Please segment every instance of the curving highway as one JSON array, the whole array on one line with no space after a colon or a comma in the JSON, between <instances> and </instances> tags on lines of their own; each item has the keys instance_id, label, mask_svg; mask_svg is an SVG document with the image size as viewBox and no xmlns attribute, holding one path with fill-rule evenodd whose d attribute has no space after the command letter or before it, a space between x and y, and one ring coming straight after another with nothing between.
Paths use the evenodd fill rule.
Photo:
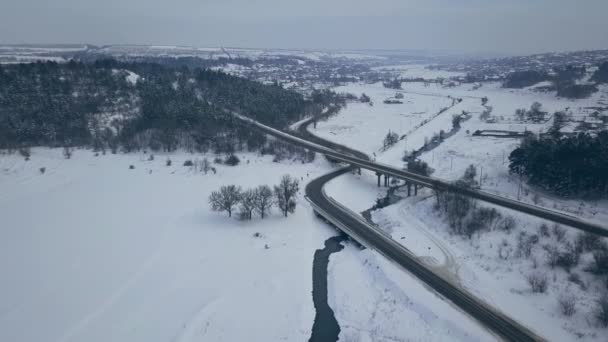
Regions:
<instances>
[{"instance_id":1,"label":"curving highway","mask_svg":"<svg viewBox=\"0 0 608 342\"><path fill-rule=\"evenodd\" d=\"M324 191L324 185L334 178L353 170L354 166L349 166L320 177L307 184L305 191L307 198L317 213L321 215L334 225L346 233L362 245L368 248L376 250L387 258L405 269L430 286L441 295L450 300L464 311L497 334L507 340L516 341L539 341L543 339L531 331L475 297L463 289L440 276L419 261L417 257L387 234L368 223L358 215L331 198ZM305 121L298 128L299 134L309 140L341 152L358 156L359 158L369 160L366 154L335 143L324 140L310 133L307 128L311 121Z\"/></svg>"},{"instance_id":2,"label":"curving highway","mask_svg":"<svg viewBox=\"0 0 608 342\"><path fill-rule=\"evenodd\" d=\"M333 159L386 175L411 182L440 191L447 191L460 194L510 209L525 213L598 235L608 238L608 229L600 224L560 212L496 195L473 189L458 186L450 182L431 177L420 175L384 164L371 161L359 152L352 155L353 150L347 148L344 153L332 148L294 136L262 124L245 116L235 113L229 113L237 119L278 138L325 155ZM322 140L315 136L315 141ZM332 144L331 146L335 147L340 145Z\"/></svg>"},{"instance_id":3,"label":"curving highway","mask_svg":"<svg viewBox=\"0 0 608 342\"><path fill-rule=\"evenodd\" d=\"M323 188L325 184L334 178L351 171L359 166L351 165L322 176L310 182L305 189L306 197L316 212L365 247L375 250L424 282L444 298L449 300L465 312L505 340L514 341L543 341L542 337L536 334L532 330L513 320L496 309L434 272L417 259L411 252L380 229L371 225L358 215L331 198L325 192ZM261 124L244 116L234 114L241 120L251 124L269 134L327 155L343 162L347 155L362 161L369 161L369 157L363 153L335 143L327 141L313 135L306 129L311 120L303 122L298 128L298 133L307 139L301 139ZM425 181L417 183L429 186Z\"/></svg>"}]
</instances>

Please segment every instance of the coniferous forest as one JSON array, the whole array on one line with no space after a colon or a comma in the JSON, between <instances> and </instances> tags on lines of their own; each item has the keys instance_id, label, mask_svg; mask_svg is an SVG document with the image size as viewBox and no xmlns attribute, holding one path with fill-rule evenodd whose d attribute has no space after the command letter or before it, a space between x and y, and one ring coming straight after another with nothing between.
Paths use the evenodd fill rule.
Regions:
<instances>
[{"instance_id":1,"label":"coniferous forest","mask_svg":"<svg viewBox=\"0 0 608 342\"><path fill-rule=\"evenodd\" d=\"M177 67L144 62L119 62L115 60L100 60L87 63L72 61L62 64L51 62L0 66L0 148L13 149L32 146L91 146L95 148L130 151L143 148L170 151L180 148L203 150L213 149L217 152L230 152L242 145L252 149L261 147L265 138L258 133L236 126L225 110L233 110L250 116L264 123L280 128L303 117L320 112L328 100L326 96L314 96L309 100L297 92L283 89L279 84L267 85L219 72L197 68Z\"/></svg>"},{"instance_id":2,"label":"coniferous forest","mask_svg":"<svg viewBox=\"0 0 608 342\"><path fill-rule=\"evenodd\" d=\"M524 139L520 147L514 150L509 157L510 163L509 167L511 173L527 176L530 183L536 185L560 195L569 196L591 196L608 197L608 131L602 131L594 135L585 132L572 136L562 136L558 134L554 134L541 137L530 136Z\"/></svg>"}]
</instances>

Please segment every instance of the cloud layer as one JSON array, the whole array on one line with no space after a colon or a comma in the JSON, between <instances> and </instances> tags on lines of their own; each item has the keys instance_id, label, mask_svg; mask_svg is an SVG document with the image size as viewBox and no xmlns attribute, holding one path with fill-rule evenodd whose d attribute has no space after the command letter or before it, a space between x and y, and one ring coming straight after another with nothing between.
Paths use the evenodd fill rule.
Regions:
<instances>
[{"instance_id":1,"label":"cloud layer","mask_svg":"<svg viewBox=\"0 0 608 342\"><path fill-rule=\"evenodd\" d=\"M163 1L155 0L105 1L81 0L0 0L2 9L0 13L0 43L73 43L116 44L157 44L291 48L392 49L417 49L446 50L471 53L488 52L515 54L555 51L608 48L608 29L604 17L608 10L608 1L600 0L515 0L511 1L491 0L309 0L305 1L279 0L188 0Z\"/></svg>"}]
</instances>

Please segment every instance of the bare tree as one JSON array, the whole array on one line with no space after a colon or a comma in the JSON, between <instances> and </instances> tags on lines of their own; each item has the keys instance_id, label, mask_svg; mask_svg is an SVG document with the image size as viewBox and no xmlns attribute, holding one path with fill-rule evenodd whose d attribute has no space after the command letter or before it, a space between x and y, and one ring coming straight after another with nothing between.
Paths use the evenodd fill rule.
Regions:
<instances>
[{"instance_id":1,"label":"bare tree","mask_svg":"<svg viewBox=\"0 0 608 342\"><path fill-rule=\"evenodd\" d=\"M201 162L201 169L206 175L211 169L211 164L207 158L204 158Z\"/></svg>"},{"instance_id":2,"label":"bare tree","mask_svg":"<svg viewBox=\"0 0 608 342\"><path fill-rule=\"evenodd\" d=\"M209 198L209 202L213 211L227 211L230 218L233 210L240 200L241 194L241 188L234 185L229 185L227 186L222 186L219 191L212 192Z\"/></svg>"},{"instance_id":3,"label":"bare tree","mask_svg":"<svg viewBox=\"0 0 608 342\"><path fill-rule=\"evenodd\" d=\"M273 200L272 198L273 194L271 188L266 185L259 185L255 190L255 209L260 215L262 219L265 217L266 213L270 212L270 210L273 204Z\"/></svg>"},{"instance_id":4,"label":"bare tree","mask_svg":"<svg viewBox=\"0 0 608 342\"><path fill-rule=\"evenodd\" d=\"M277 204L283 213L286 218L289 213L293 213L296 207L295 196L299 190L299 183L297 179L295 179L288 175L284 175L281 180L278 186L274 186L274 192L277 200Z\"/></svg>"},{"instance_id":5,"label":"bare tree","mask_svg":"<svg viewBox=\"0 0 608 342\"><path fill-rule=\"evenodd\" d=\"M252 189L248 189L241 193L240 200L240 208L241 218L251 220L252 218L252 213L255 208L256 192Z\"/></svg>"}]
</instances>

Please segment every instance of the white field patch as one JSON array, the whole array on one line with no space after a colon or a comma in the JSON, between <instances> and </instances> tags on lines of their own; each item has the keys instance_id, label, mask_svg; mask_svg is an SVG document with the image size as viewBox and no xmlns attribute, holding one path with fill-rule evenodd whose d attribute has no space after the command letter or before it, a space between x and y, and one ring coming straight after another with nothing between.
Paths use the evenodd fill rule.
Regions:
<instances>
[{"instance_id":1,"label":"white field patch","mask_svg":"<svg viewBox=\"0 0 608 342\"><path fill-rule=\"evenodd\" d=\"M0 155L0 215L3 221L0 231L0 271L3 275L0 285L0 341L244 341L308 340L314 316L311 294L311 274L313 254L333 232L315 217L300 193L296 214L284 219L275 209L271 218L242 222L210 210L207 201L210 192L225 184L237 184L245 187L276 183L283 174L290 174L305 182L329 169L323 161L313 164L272 163L269 157L260 158L252 154L240 155L243 164L234 168L215 165L218 174L197 174L182 165L186 159L202 158L187 154L165 156L157 155L154 161L147 161L147 155L110 155L95 157L91 151L77 150L69 161L64 159L60 150L34 149L30 162L17 155ZM172 166L165 166L167 156L172 159Z\"/></svg>"},{"instance_id":2,"label":"white field patch","mask_svg":"<svg viewBox=\"0 0 608 342\"><path fill-rule=\"evenodd\" d=\"M70 160L63 158L61 149L35 148L29 161L18 155L0 155L0 216L4 219L0 229L0 272L4 275L0 287L0 341L242 341L300 341L309 339L314 317L312 298L312 264L314 252L335 232L315 216L302 194L304 184L331 169L321 157L311 164L270 162L272 158L240 153L241 165L234 167L215 165L218 174L203 174L183 165L183 161L201 159L205 156L184 153L156 154L152 161L147 154L94 155L90 150L75 150ZM434 295L403 271L385 262L378 255L358 251L349 245L345 250L332 256L329 271L329 300L343 326L341 338L394 336L403 339L442 340L492 340L483 329ZM236 184L245 187L277 183L282 174L289 174L303 181L296 213L284 219L275 208L271 218L240 221L210 210L207 201L210 192L225 184ZM339 198L353 196L351 183L346 183L336 189ZM168 158L172 160L171 166L165 166Z\"/></svg>"},{"instance_id":3,"label":"white field patch","mask_svg":"<svg viewBox=\"0 0 608 342\"><path fill-rule=\"evenodd\" d=\"M343 251L332 255L329 267L329 302L341 327L339 341L493 341L499 339L485 330L467 315L455 308L424 285L417 279L376 252L368 249L361 250L349 242Z\"/></svg>"},{"instance_id":4,"label":"white field patch","mask_svg":"<svg viewBox=\"0 0 608 342\"><path fill-rule=\"evenodd\" d=\"M565 341L576 339L599 341L605 336L605 329L598 328L594 317L595 311L594 302L604 289L604 285L596 276L584 271L592 260L590 253L583 254L579 265L571 271L579 275L585 285L584 289L568 280L569 274L561 269L551 269L547 264L543 245L560 245L553 233L536 245L530 259L515 257L519 233L536 234L542 221L528 216L500 209L501 214L514 216L517 228L510 234L500 231L485 232L471 240L450 234L446 223L433 208L434 200L426 189L420 196L405 200L396 205L373 212L373 219L397 240L446 277L464 286L481 298L534 329L550 340ZM425 138L429 139L441 129L448 131L451 127L451 115L466 111L472 113L471 119L463 123L461 130L430 152L423 154L421 158L435 170L433 176L448 180L459 179L468 165L476 166L484 190L515 198L532 203L535 196L540 205L600 222L608 222L608 201L565 200L524 185L522 190L518 191L519 181L508 173L508 154L520 143L515 138L472 137L474 130L546 131L551 123L539 124L522 123L515 118L514 111L519 108L528 108L537 100L549 114L567 108L575 114L585 112L585 108L599 104L606 98L606 88L584 100L556 99L555 94L521 90L502 89L498 84L485 84L475 91L468 85L446 88L436 85L425 86L421 83L403 83L404 92L446 97L463 98L462 102L415 131L383 153L376 153L377 160L398 167L405 164L400 160L406 150L418 149L424 145ZM330 134L322 134L325 138L369 152L379 142L378 137L372 137L366 132L394 130L400 124L376 119L391 111L359 111L357 131L332 129ZM534 271L549 275L549 288L546 294L532 294L525 277ZM375 175L369 173L360 184L349 182L353 193L368 191L367 201L379 195L378 189L371 189L376 183ZM559 312L558 297L566 293L575 295L577 312L571 317L566 317ZM485 96L489 99L488 105L493 107L492 115L497 117L497 123L487 123L480 120L478 115L484 110L480 99ZM354 125L349 108L327 121L337 127L344 122L344 126ZM360 204L332 192L339 188L329 185L327 193L359 212ZM500 258L498 250L502 244L510 254L506 261ZM567 228L565 241L574 241L577 231ZM373 93L377 85L369 85L360 92Z\"/></svg>"},{"instance_id":5,"label":"white field patch","mask_svg":"<svg viewBox=\"0 0 608 342\"><path fill-rule=\"evenodd\" d=\"M340 143L347 144L351 147L367 153L371 156L378 153L382 146L383 139L390 130L400 135L408 133L410 129L436 114L443 108L450 107L453 101L446 96L422 95L403 92L404 98L400 99L404 104L386 104L382 102L386 99L394 96L398 91L391 89L384 88L380 82L372 85L362 84L354 84L335 88L334 91L352 93L358 96L364 93L370 97L373 105L356 102L348 103L347 107L339 115L318 123L316 129L311 126L308 128L316 135ZM449 116L451 123L451 116L448 112L441 115Z\"/></svg>"}]
</instances>

